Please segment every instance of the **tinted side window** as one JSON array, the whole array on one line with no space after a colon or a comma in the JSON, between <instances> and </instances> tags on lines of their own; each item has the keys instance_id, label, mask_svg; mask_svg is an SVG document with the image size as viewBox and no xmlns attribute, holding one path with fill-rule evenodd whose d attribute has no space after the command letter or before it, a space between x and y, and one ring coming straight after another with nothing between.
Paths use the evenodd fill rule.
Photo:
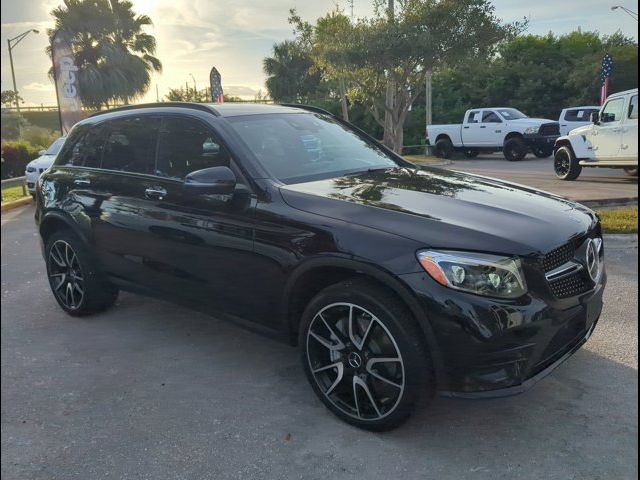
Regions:
<instances>
[{"instance_id":1,"label":"tinted side window","mask_svg":"<svg viewBox=\"0 0 640 480\"><path fill-rule=\"evenodd\" d=\"M230 166L230 155L207 126L196 120L182 117L168 117L163 120L163 125L160 133L156 175L179 179L183 179L188 174L194 171L215 166Z\"/></svg>"},{"instance_id":2,"label":"tinted side window","mask_svg":"<svg viewBox=\"0 0 640 480\"><path fill-rule=\"evenodd\" d=\"M55 163L59 165L71 166L100 167L101 160L105 139L105 131L102 125L89 126L85 125L80 125L72 131Z\"/></svg>"},{"instance_id":3,"label":"tinted side window","mask_svg":"<svg viewBox=\"0 0 640 480\"><path fill-rule=\"evenodd\" d=\"M631 98L629 109L629 119L638 119L638 95L636 95Z\"/></svg>"},{"instance_id":4,"label":"tinted side window","mask_svg":"<svg viewBox=\"0 0 640 480\"><path fill-rule=\"evenodd\" d=\"M492 111L484 111L483 114L482 122L485 123L502 123L502 122L498 115Z\"/></svg>"},{"instance_id":5,"label":"tinted side window","mask_svg":"<svg viewBox=\"0 0 640 480\"><path fill-rule=\"evenodd\" d=\"M480 123L480 112L478 111L471 111L473 112L469 112L468 116L467 123Z\"/></svg>"},{"instance_id":6,"label":"tinted side window","mask_svg":"<svg viewBox=\"0 0 640 480\"><path fill-rule=\"evenodd\" d=\"M144 116L139 116L108 122L108 133L103 155L102 164L103 169L149 174L153 174L154 170L157 140L160 123L160 117Z\"/></svg>"},{"instance_id":7,"label":"tinted side window","mask_svg":"<svg viewBox=\"0 0 640 480\"><path fill-rule=\"evenodd\" d=\"M591 113L600 111L596 109L573 109L566 112L564 120L572 122L589 122L591 118Z\"/></svg>"}]
</instances>

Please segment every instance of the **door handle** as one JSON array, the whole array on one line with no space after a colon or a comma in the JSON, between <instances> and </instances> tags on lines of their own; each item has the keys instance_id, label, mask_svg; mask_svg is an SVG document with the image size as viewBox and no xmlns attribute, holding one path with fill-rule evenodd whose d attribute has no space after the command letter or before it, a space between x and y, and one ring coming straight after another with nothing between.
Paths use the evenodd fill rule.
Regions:
<instances>
[{"instance_id":1,"label":"door handle","mask_svg":"<svg viewBox=\"0 0 640 480\"><path fill-rule=\"evenodd\" d=\"M152 187L154 188L149 188L145 189L145 197L149 199L155 199L162 200L167 194L167 190L161 187Z\"/></svg>"},{"instance_id":2,"label":"door handle","mask_svg":"<svg viewBox=\"0 0 640 480\"><path fill-rule=\"evenodd\" d=\"M480 126L481 129L485 129L488 127L484 126Z\"/></svg>"},{"instance_id":3,"label":"door handle","mask_svg":"<svg viewBox=\"0 0 640 480\"><path fill-rule=\"evenodd\" d=\"M87 186L91 185L91 181L87 179L75 179L73 183L77 186Z\"/></svg>"},{"instance_id":4,"label":"door handle","mask_svg":"<svg viewBox=\"0 0 640 480\"><path fill-rule=\"evenodd\" d=\"M469 129L471 127L467 126L462 127L465 129Z\"/></svg>"}]
</instances>

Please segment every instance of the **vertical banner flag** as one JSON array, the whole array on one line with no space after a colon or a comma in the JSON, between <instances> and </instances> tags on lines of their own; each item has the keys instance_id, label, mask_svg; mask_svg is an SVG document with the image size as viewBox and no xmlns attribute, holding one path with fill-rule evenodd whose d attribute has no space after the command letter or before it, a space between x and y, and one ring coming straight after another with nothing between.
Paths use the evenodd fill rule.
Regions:
<instances>
[{"instance_id":1,"label":"vertical banner flag","mask_svg":"<svg viewBox=\"0 0 640 480\"><path fill-rule=\"evenodd\" d=\"M601 89L601 105L605 105L604 104L608 96L610 77L613 69L614 63L612 55L607 54L604 58L602 62L602 69L600 77Z\"/></svg>"},{"instance_id":2,"label":"vertical banner flag","mask_svg":"<svg viewBox=\"0 0 640 480\"><path fill-rule=\"evenodd\" d=\"M218 70L213 66L210 72L210 80L211 98L212 102L217 103L224 103L223 92L221 84L221 76Z\"/></svg>"},{"instance_id":3,"label":"vertical banner flag","mask_svg":"<svg viewBox=\"0 0 640 480\"><path fill-rule=\"evenodd\" d=\"M71 46L69 35L64 30L58 30L55 34L52 41L52 55L54 79L58 103L60 123L63 135L66 135L73 125L83 118L82 105L77 73L78 69Z\"/></svg>"}]
</instances>

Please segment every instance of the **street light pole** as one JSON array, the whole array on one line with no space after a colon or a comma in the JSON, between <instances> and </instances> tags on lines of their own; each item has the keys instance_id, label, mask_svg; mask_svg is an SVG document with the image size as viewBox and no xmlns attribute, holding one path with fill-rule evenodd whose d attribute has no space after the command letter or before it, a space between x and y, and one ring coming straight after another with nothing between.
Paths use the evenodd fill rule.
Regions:
<instances>
[{"instance_id":1,"label":"street light pole","mask_svg":"<svg viewBox=\"0 0 640 480\"><path fill-rule=\"evenodd\" d=\"M20 114L19 99L16 81L13 61L12 54L12 49L16 47L28 34L32 32L37 34L39 30L31 29L15 37L7 40L7 44L8 48L10 63L12 77L14 97L15 97L16 109L17 113Z\"/></svg>"},{"instance_id":2,"label":"street light pole","mask_svg":"<svg viewBox=\"0 0 640 480\"><path fill-rule=\"evenodd\" d=\"M612 6L611 9L613 11L620 9L622 10L630 16L637 21L638 21L638 13L635 12L625 7L620 5L615 5L617 6Z\"/></svg>"}]
</instances>

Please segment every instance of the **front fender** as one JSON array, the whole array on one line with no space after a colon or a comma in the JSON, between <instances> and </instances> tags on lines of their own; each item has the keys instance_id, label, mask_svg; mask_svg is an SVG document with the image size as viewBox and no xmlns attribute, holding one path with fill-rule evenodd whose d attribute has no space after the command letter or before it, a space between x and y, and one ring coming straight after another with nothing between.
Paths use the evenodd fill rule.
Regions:
<instances>
[{"instance_id":1,"label":"front fender","mask_svg":"<svg viewBox=\"0 0 640 480\"><path fill-rule=\"evenodd\" d=\"M560 146L570 146L572 149L577 159L593 159L594 156L591 143L586 138L586 136L573 134L570 134L565 136L560 137L556 140L555 147L556 151Z\"/></svg>"}]
</instances>

